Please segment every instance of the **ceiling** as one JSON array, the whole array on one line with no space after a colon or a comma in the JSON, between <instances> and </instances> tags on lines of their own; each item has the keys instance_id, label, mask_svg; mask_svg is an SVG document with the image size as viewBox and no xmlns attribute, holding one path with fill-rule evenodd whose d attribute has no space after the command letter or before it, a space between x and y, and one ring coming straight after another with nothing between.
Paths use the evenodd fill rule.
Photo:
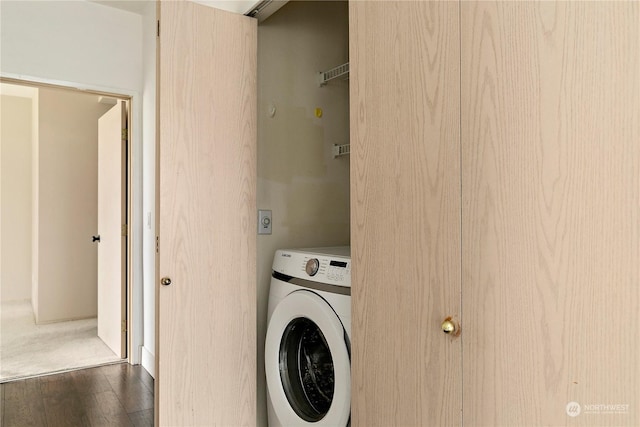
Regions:
<instances>
[{"instance_id":1,"label":"ceiling","mask_svg":"<svg viewBox=\"0 0 640 427\"><path fill-rule=\"evenodd\" d=\"M143 14L146 8L151 3L155 3L155 0L86 0L93 2L127 11L138 14Z\"/></svg>"},{"instance_id":2,"label":"ceiling","mask_svg":"<svg viewBox=\"0 0 640 427\"><path fill-rule=\"evenodd\" d=\"M259 1L257 0L192 0L192 1L232 12L245 14L249 9ZM104 5L139 14L144 14L145 10L149 3L155 3L155 0L86 0L96 3Z\"/></svg>"}]
</instances>

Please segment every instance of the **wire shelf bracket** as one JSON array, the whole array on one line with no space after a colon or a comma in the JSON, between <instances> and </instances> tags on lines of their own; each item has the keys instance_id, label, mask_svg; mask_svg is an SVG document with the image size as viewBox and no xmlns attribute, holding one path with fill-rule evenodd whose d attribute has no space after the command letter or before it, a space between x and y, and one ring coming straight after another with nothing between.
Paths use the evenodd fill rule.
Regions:
<instances>
[{"instance_id":1,"label":"wire shelf bracket","mask_svg":"<svg viewBox=\"0 0 640 427\"><path fill-rule=\"evenodd\" d=\"M349 73L349 62L338 66L329 70L317 73L318 79L318 83L320 87L324 86L330 81L344 76L348 77Z\"/></svg>"},{"instance_id":2,"label":"wire shelf bracket","mask_svg":"<svg viewBox=\"0 0 640 427\"><path fill-rule=\"evenodd\" d=\"M332 148L332 153L334 158L340 157L342 156L349 155L350 153L350 144L339 145L335 144Z\"/></svg>"}]
</instances>

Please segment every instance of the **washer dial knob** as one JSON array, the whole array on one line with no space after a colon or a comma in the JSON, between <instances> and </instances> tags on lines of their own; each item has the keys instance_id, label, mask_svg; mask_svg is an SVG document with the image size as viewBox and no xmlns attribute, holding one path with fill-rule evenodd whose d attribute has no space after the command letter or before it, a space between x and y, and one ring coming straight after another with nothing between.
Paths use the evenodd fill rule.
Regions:
<instances>
[{"instance_id":1,"label":"washer dial knob","mask_svg":"<svg viewBox=\"0 0 640 427\"><path fill-rule=\"evenodd\" d=\"M313 259L308 260L306 264L305 270L308 275L313 276L318 272L319 268L319 260L315 258L311 258Z\"/></svg>"}]
</instances>

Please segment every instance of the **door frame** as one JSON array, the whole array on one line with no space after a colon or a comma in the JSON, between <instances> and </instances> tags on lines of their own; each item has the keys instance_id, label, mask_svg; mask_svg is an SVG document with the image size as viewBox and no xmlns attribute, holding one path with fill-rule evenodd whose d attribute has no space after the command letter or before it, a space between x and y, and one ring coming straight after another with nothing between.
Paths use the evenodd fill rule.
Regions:
<instances>
[{"instance_id":1,"label":"door frame","mask_svg":"<svg viewBox=\"0 0 640 427\"><path fill-rule=\"evenodd\" d=\"M143 309L142 288L142 236L137 236L141 229L135 219L141 216L142 205L141 201L142 191L141 173L138 178L133 172L142 169L142 158L141 153L135 153L134 147L141 145L136 141L142 141L141 125L135 125L141 122L141 102L135 102L142 97L137 92L77 83L53 80L27 76L2 73L0 77L0 82L5 83L38 88L47 88L62 89L115 98L126 101L127 105L128 135L126 154L126 172L127 178L125 203L126 201L127 239L126 247L125 288L125 315L127 320L126 351L126 357L122 359L133 365L141 363L140 349L143 343L142 338L143 327L142 316Z\"/></svg>"}]
</instances>

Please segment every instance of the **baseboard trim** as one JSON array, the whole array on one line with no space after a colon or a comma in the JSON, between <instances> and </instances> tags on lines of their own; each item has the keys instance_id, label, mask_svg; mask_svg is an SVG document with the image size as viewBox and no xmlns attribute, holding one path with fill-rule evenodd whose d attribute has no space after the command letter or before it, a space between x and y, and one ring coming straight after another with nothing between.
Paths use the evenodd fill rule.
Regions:
<instances>
[{"instance_id":1,"label":"baseboard trim","mask_svg":"<svg viewBox=\"0 0 640 427\"><path fill-rule=\"evenodd\" d=\"M146 347L142 346L141 349L141 363L144 369L155 379L155 357Z\"/></svg>"}]
</instances>

